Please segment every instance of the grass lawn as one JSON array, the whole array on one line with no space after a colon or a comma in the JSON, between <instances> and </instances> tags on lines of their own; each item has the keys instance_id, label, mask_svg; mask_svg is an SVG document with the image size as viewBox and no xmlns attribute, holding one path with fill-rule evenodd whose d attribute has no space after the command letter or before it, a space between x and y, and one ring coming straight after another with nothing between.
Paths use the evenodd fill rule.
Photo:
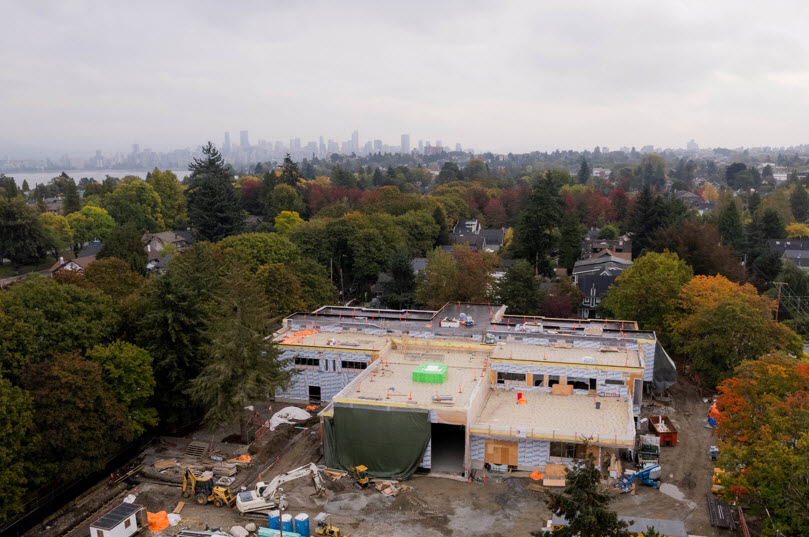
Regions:
<instances>
[{"instance_id":1,"label":"grass lawn","mask_svg":"<svg viewBox=\"0 0 809 537\"><path fill-rule=\"evenodd\" d=\"M14 265L10 263L0 264L0 279L11 277L22 274L26 274L32 272L36 272L50 268L56 261L54 258L49 257L36 264L24 265L15 270Z\"/></svg>"}]
</instances>

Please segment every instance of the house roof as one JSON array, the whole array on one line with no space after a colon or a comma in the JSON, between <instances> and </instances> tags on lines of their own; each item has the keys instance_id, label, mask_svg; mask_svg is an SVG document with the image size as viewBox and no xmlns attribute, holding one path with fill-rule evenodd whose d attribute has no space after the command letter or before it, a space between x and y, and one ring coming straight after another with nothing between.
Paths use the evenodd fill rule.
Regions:
<instances>
[{"instance_id":1,"label":"house roof","mask_svg":"<svg viewBox=\"0 0 809 537\"><path fill-rule=\"evenodd\" d=\"M91 524L91 527L100 529L109 530L114 528L134 514L145 508L142 505L123 502L108 512Z\"/></svg>"},{"instance_id":2,"label":"house roof","mask_svg":"<svg viewBox=\"0 0 809 537\"><path fill-rule=\"evenodd\" d=\"M484 237L486 242L486 247L493 246L502 246L505 239L506 231L503 227L498 229L482 229L479 234Z\"/></svg>"},{"instance_id":3,"label":"house roof","mask_svg":"<svg viewBox=\"0 0 809 537\"><path fill-rule=\"evenodd\" d=\"M618 274L609 275L595 274L582 274L577 276L577 286L586 296L590 296L591 289L595 288L595 295L598 297L602 296L615 281Z\"/></svg>"},{"instance_id":4,"label":"house roof","mask_svg":"<svg viewBox=\"0 0 809 537\"><path fill-rule=\"evenodd\" d=\"M96 260L96 255L90 255L88 256L80 257L73 259L60 260L50 267L46 272L53 273L57 271L63 267L71 263L75 263L77 265L83 270L87 268L87 266Z\"/></svg>"},{"instance_id":5,"label":"house roof","mask_svg":"<svg viewBox=\"0 0 809 537\"><path fill-rule=\"evenodd\" d=\"M771 251L782 254L789 250L796 251L802 250L803 251L809 251L809 240L803 239L768 239L768 245Z\"/></svg>"},{"instance_id":6,"label":"house roof","mask_svg":"<svg viewBox=\"0 0 809 537\"><path fill-rule=\"evenodd\" d=\"M609 256L601 256L577 261L576 260L573 270L573 274L584 272L598 271L618 269L622 271L632 265L632 261L626 259L621 257Z\"/></svg>"}]
</instances>

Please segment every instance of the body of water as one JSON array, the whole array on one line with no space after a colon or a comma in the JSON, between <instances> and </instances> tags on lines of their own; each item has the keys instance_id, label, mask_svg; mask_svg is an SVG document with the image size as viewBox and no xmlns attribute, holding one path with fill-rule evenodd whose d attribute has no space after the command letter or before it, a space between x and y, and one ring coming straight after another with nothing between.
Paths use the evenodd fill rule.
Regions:
<instances>
[{"instance_id":1,"label":"body of water","mask_svg":"<svg viewBox=\"0 0 809 537\"><path fill-rule=\"evenodd\" d=\"M147 173L153 170L141 170L137 171L129 170L100 170L96 169L92 170L72 170L64 172L78 183L80 179L84 177L92 178L101 183L107 176L121 178L127 176L135 176L145 179ZM6 173L7 176L12 177L20 187L25 179L31 188L40 183L48 183L51 179L60 175L60 172L17 172L15 173ZM187 170L171 170L181 182L185 176L191 173Z\"/></svg>"}]
</instances>

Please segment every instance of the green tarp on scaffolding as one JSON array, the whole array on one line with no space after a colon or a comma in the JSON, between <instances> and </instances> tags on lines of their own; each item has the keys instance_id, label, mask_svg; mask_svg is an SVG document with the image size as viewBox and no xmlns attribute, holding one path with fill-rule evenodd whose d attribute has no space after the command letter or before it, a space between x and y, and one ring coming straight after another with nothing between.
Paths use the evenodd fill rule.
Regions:
<instances>
[{"instance_id":1,"label":"green tarp on scaffolding","mask_svg":"<svg viewBox=\"0 0 809 537\"><path fill-rule=\"evenodd\" d=\"M325 462L328 467L348 470L351 466L365 465L368 469L368 475L377 478L401 480L413 474L420 464L430 439L431 426L428 410L399 410L388 407L383 410L341 407L335 406L333 418L324 418L324 454Z\"/></svg>"}]
</instances>

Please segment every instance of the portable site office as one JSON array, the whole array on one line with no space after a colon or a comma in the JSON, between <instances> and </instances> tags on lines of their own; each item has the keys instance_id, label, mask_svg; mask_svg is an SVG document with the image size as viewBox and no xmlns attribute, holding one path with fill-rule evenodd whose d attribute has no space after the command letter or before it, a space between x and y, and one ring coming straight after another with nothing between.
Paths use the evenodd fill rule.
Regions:
<instances>
[{"instance_id":1,"label":"portable site office","mask_svg":"<svg viewBox=\"0 0 809 537\"><path fill-rule=\"evenodd\" d=\"M90 537L129 537L148 525L145 508L141 505L123 502L106 513L90 525Z\"/></svg>"}]
</instances>

